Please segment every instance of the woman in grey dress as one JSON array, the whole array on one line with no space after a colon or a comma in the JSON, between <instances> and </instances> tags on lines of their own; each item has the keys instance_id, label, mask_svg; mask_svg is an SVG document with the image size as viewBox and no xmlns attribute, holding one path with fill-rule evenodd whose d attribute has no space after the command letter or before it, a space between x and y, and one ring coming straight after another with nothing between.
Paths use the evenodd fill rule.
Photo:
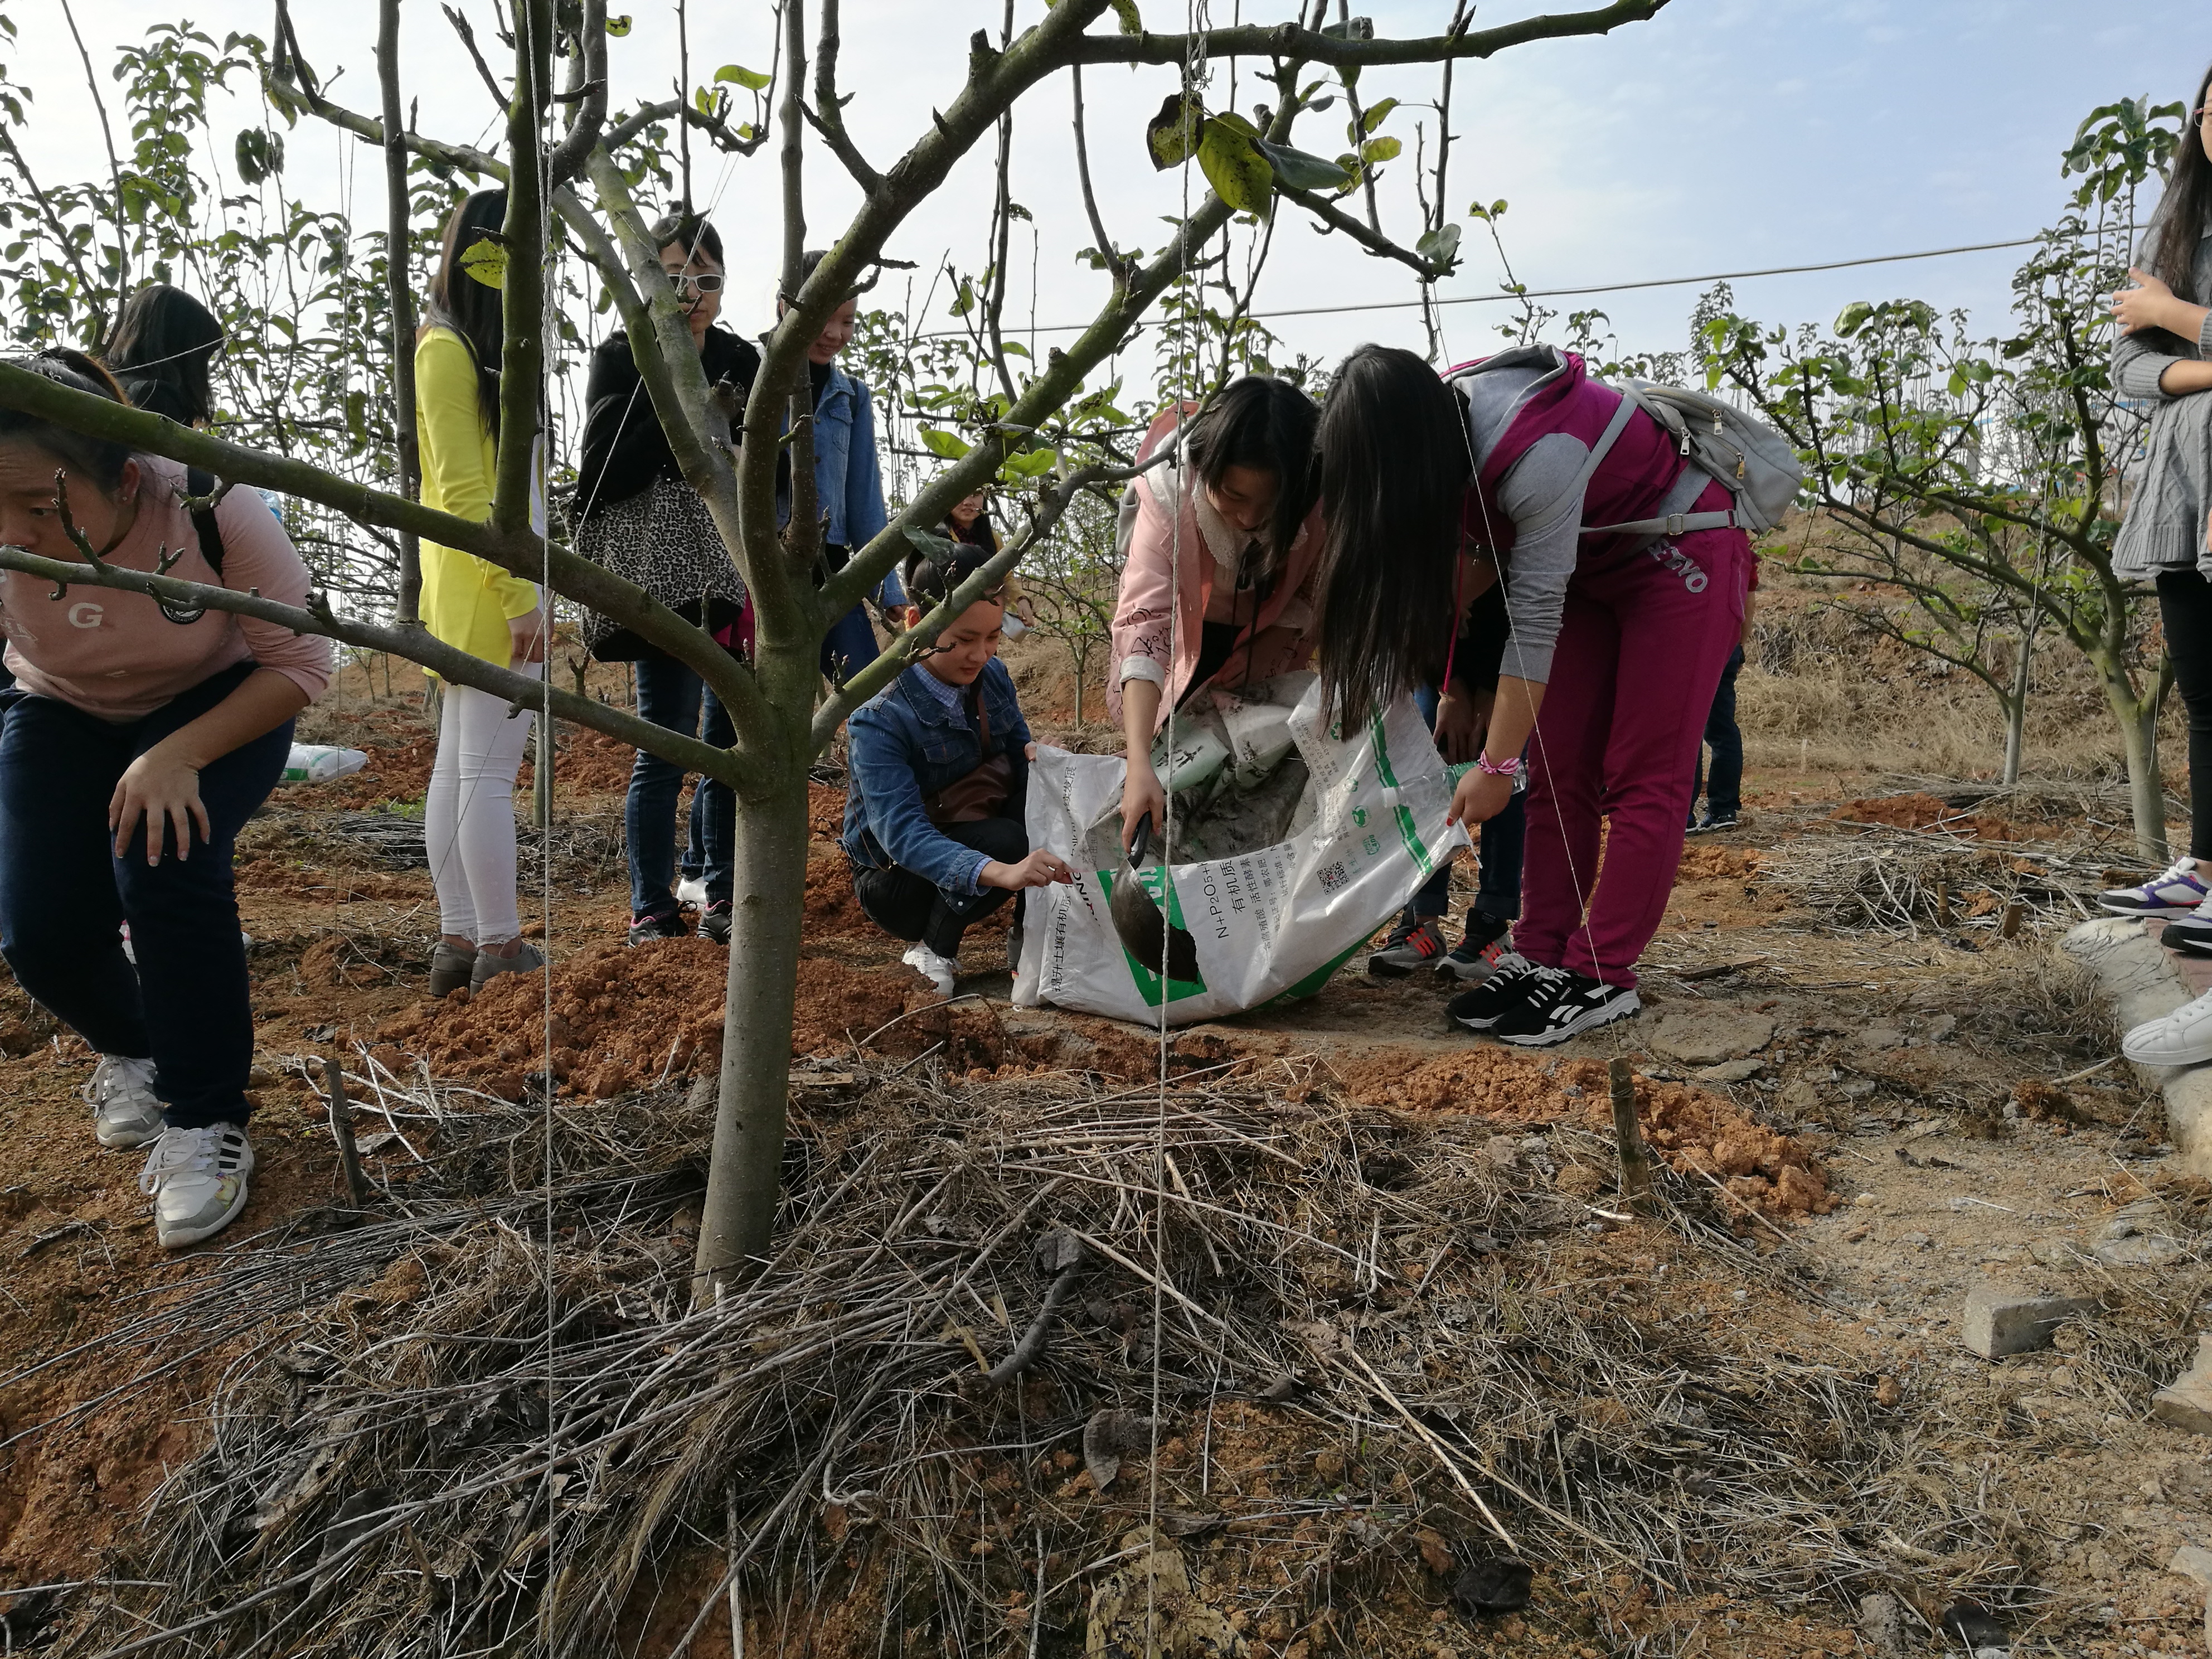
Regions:
<instances>
[{"instance_id":1,"label":"woman in grey dress","mask_svg":"<svg viewBox=\"0 0 2212 1659\"><path fill-rule=\"evenodd\" d=\"M2114 295L2111 308L2119 330L2111 366L2115 391L2152 405L2143 468L2114 546L2114 569L2124 577L2155 581L2165 636L2188 719L2191 830L2188 854L2149 883L2104 893L2103 908L2121 914L2172 917L2161 937L2169 946L2212 956L2212 70L2200 79L2166 186L2130 274L2135 285ZM2151 1064L2196 1064L2212 1060L2212 995L2128 1033L2124 1047L2131 1058Z\"/></svg>"}]
</instances>

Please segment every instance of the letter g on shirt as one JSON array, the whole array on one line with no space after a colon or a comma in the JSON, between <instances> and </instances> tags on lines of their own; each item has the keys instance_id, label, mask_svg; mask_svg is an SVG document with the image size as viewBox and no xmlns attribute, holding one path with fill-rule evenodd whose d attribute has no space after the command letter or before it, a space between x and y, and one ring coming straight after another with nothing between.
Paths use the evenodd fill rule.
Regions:
<instances>
[{"instance_id":1,"label":"letter g on shirt","mask_svg":"<svg viewBox=\"0 0 2212 1659\"><path fill-rule=\"evenodd\" d=\"M66 614L67 621L75 628L88 629L99 628L105 613L103 605L89 601L79 601L70 605Z\"/></svg>"}]
</instances>

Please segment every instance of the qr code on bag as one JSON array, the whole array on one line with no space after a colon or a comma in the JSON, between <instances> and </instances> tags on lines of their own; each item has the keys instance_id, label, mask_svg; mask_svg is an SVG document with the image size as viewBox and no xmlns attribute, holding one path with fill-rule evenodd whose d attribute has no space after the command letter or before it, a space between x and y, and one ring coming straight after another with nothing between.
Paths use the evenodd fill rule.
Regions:
<instances>
[{"instance_id":1,"label":"qr code on bag","mask_svg":"<svg viewBox=\"0 0 2212 1659\"><path fill-rule=\"evenodd\" d=\"M1350 878L1340 860L1322 867L1318 872L1318 878L1325 894L1334 894L1347 885Z\"/></svg>"}]
</instances>

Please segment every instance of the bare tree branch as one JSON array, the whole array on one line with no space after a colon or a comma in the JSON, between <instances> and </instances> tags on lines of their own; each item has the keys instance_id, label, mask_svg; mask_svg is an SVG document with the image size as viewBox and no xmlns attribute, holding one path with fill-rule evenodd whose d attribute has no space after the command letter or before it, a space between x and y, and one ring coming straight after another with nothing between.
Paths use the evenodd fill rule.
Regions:
<instances>
[{"instance_id":1,"label":"bare tree branch","mask_svg":"<svg viewBox=\"0 0 2212 1659\"><path fill-rule=\"evenodd\" d=\"M1086 35L1077 50L1076 61L1086 64L1184 64L1193 58L1266 57L1291 58L1340 67L1438 62L1449 58L1486 58L1508 48L1537 40L1607 33L1624 24L1650 20L1670 0L1614 0L1613 3L1591 11L1540 15L1485 30L1403 39L1339 40L1296 24L1251 25L1212 29L1196 36L1177 34Z\"/></svg>"},{"instance_id":2,"label":"bare tree branch","mask_svg":"<svg viewBox=\"0 0 2212 1659\"><path fill-rule=\"evenodd\" d=\"M1436 264L1406 248L1380 231L1370 228L1312 191L1291 188L1279 180L1276 187L1282 197L1310 212L1331 230L1342 232L1374 256L1395 260L1411 268L1425 282L1435 282L1449 274L1450 267Z\"/></svg>"},{"instance_id":3,"label":"bare tree branch","mask_svg":"<svg viewBox=\"0 0 2212 1659\"><path fill-rule=\"evenodd\" d=\"M94 68L76 21L71 0L62 0L64 20L81 58L90 95L97 113L111 171L112 193L109 208L117 239L117 270L116 274L117 320L119 325L121 308L130 288L130 258L125 214L123 180L109 115L100 89ZM93 338L106 339L109 331L104 327L94 330Z\"/></svg>"},{"instance_id":4,"label":"bare tree branch","mask_svg":"<svg viewBox=\"0 0 2212 1659\"><path fill-rule=\"evenodd\" d=\"M850 98L840 99L836 88L836 70L842 44L839 0L823 0L817 52L814 107L799 106L865 194L872 194L881 183L881 174L866 161L848 131L842 117L842 106Z\"/></svg>"},{"instance_id":5,"label":"bare tree branch","mask_svg":"<svg viewBox=\"0 0 2212 1659\"><path fill-rule=\"evenodd\" d=\"M567 131L548 165L548 184L557 189L577 177L592 147L600 140L608 106L608 73L605 0L584 0L582 27L576 41L578 84L572 89L580 95Z\"/></svg>"},{"instance_id":6,"label":"bare tree branch","mask_svg":"<svg viewBox=\"0 0 2212 1659\"><path fill-rule=\"evenodd\" d=\"M393 377L395 460L399 495L410 501L420 498L420 458L417 445L414 355L416 325L411 264L411 204L406 149L403 139L398 67L399 0L380 0L378 64L383 115L386 202L386 299L390 307ZM400 624L418 621L421 581L418 539L411 532L398 532L399 572L395 614Z\"/></svg>"},{"instance_id":7,"label":"bare tree branch","mask_svg":"<svg viewBox=\"0 0 2212 1659\"><path fill-rule=\"evenodd\" d=\"M441 4L441 9L464 45L495 106L504 110L511 101L510 94L501 88L496 78L479 49L469 21L450 3Z\"/></svg>"},{"instance_id":8,"label":"bare tree branch","mask_svg":"<svg viewBox=\"0 0 2212 1659\"><path fill-rule=\"evenodd\" d=\"M1097 201L1089 164L1081 64L1071 64L1075 150L1081 193L1097 245L1097 252L1117 287L1127 280L1127 264L1122 258L1106 228Z\"/></svg>"}]
</instances>

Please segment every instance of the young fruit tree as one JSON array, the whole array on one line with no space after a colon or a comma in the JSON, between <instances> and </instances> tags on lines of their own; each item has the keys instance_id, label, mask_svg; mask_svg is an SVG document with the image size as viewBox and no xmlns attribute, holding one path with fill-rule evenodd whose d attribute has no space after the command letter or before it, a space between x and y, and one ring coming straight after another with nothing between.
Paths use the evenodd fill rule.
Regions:
<instances>
[{"instance_id":1,"label":"young fruit tree","mask_svg":"<svg viewBox=\"0 0 2212 1659\"><path fill-rule=\"evenodd\" d=\"M400 126L399 0L381 0L379 111L343 106L307 64L282 0L273 42L251 41L270 103L288 119L328 122L385 154L394 243L406 234L410 167L505 185L508 204L497 248L505 307L496 495L488 521L471 523L421 506L402 468L380 489L310 460L191 430L0 364L0 404L323 507L380 535L429 538L487 560L610 618L694 670L732 712L738 741L725 750L438 643L415 620L408 580L388 621L320 596L303 609L108 565L82 539L76 563L0 549L0 566L43 581L111 587L243 613L414 660L440 675L603 732L731 785L737 797L736 887L715 1133L693 1289L702 1298L765 1255L776 1213L806 857L808 768L855 708L890 683L951 618L1000 581L1081 491L1129 475L1082 435L1086 379L1127 344L1151 307L1243 236L1265 242L1285 205L1431 283L1455 267L1457 231L1430 202L1413 248L1385 233L1371 184L1399 145L1370 137L1389 112L1358 104L1361 69L1483 58L1528 41L1602 33L1655 15L1668 0L1631 0L1476 29L1462 3L1440 34L1395 39L1304 0L1282 21L1157 33L1136 0L1057 0L1025 27L973 35L963 76L888 165L864 155L845 122L839 0L782 0L775 74L721 76L759 93L755 119L737 125L722 86L617 113L608 107L608 55L628 29L599 0L518 0L510 6L512 70L478 70L505 107L505 146L495 154ZM872 281L892 235L927 206L964 155L995 140L1000 179L987 289L1003 295L1012 137L1018 112L1058 84L1073 92L1080 187L1107 292L1085 330L1041 362L1021 355L988 314L985 392L939 422L946 465L841 572L823 571L812 459L808 349L832 312ZM757 607L756 649L741 662L672 611L530 526L550 343L561 323L548 275L562 250L578 252L628 331L639 370L685 479L703 498ZM774 144L781 186L781 316L744 410L717 409L639 199L670 123L738 155ZM828 625L872 591L961 497L992 482L1031 488L1028 520L994 559L880 657L825 690L817 657ZM1079 77L1104 66L1155 66L1168 79L1165 106L1146 131L1114 135L1113 145L1188 179L1164 246L1147 255L1110 237L1091 189ZM810 224L805 184L809 131L858 185L861 205L833 231ZM1326 157L1295 147L1307 117L1340 101L1354 110L1350 149ZM1246 114L1218 100L1223 63L1237 64L1267 100ZM408 262L392 260L389 337L407 338ZM792 501L779 512L778 455L788 447ZM404 392L392 423L409 456ZM810 275L800 257L811 242L830 249Z\"/></svg>"},{"instance_id":2,"label":"young fruit tree","mask_svg":"<svg viewBox=\"0 0 2212 1659\"><path fill-rule=\"evenodd\" d=\"M2086 175L2057 222L2014 276L2016 334L1984 341L1920 301L1859 302L1845 307L1830 333L1769 329L1711 304L1695 319L1710 385L1730 384L1796 445L1820 511L1800 570L1903 595L1905 605L1847 604L1863 626L1973 673L2001 700L2007 722L2006 781L2017 780L2035 640L2045 631L2071 646L2090 666L2120 731L2139 857L2154 866L2166 862L2163 788L2156 754L2157 714L2171 683L2171 665L2147 650L2138 592L2113 570L2112 547L2124 510L2122 464L2142 423L2110 383L2108 295L2125 283L2138 193L2172 148L2182 106L2150 107L2146 99L2100 107L2082 122L2063 171Z\"/></svg>"}]
</instances>

